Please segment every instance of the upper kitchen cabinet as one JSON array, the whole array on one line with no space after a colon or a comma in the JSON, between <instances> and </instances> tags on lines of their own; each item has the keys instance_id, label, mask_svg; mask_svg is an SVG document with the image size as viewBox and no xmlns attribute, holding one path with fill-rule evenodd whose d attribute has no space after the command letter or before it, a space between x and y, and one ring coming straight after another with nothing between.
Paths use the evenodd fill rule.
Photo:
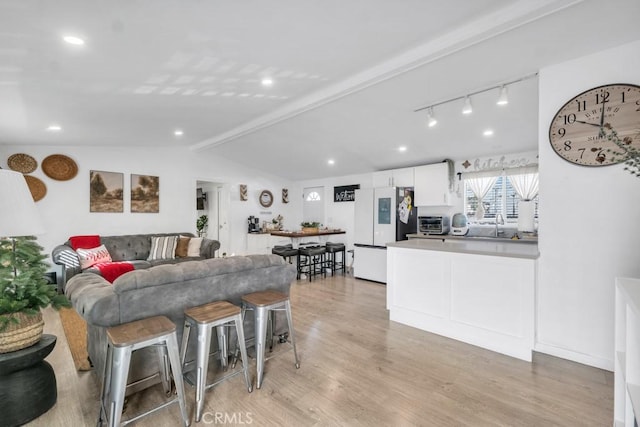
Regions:
<instances>
[{"instance_id":1,"label":"upper kitchen cabinet","mask_svg":"<svg viewBox=\"0 0 640 427\"><path fill-rule=\"evenodd\" d=\"M412 167L399 169L386 170L373 173L373 188L386 187L414 187L414 168Z\"/></svg>"},{"instance_id":2,"label":"upper kitchen cabinet","mask_svg":"<svg viewBox=\"0 0 640 427\"><path fill-rule=\"evenodd\" d=\"M449 166L447 162L415 167L414 170L415 183L414 188L414 204L417 206L450 206L453 204L450 189L450 181Z\"/></svg>"}]
</instances>

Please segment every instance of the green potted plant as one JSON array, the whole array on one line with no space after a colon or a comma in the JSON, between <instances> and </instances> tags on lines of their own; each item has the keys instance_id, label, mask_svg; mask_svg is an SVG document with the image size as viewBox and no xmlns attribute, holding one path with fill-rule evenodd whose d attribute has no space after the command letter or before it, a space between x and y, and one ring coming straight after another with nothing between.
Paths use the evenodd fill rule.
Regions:
<instances>
[{"instance_id":1,"label":"green potted plant","mask_svg":"<svg viewBox=\"0 0 640 427\"><path fill-rule=\"evenodd\" d=\"M202 215L197 219L196 224L197 233L199 237L203 237L206 232L206 230L208 223L208 216L206 215Z\"/></svg>"},{"instance_id":2,"label":"green potted plant","mask_svg":"<svg viewBox=\"0 0 640 427\"><path fill-rule=\"evenodd\" d=\"M303 234L304 233L317 233L319 230L320 223L318 222L302 222L301 225Z\"/></svg>"},{"instance_id":3,"label":"green potted plant","mask_svg":"<svg viewBox=\"0 0 640 427\"><path fill-rule=\"evenodd\" d=\"M46 257L42 252L42 247L36 243L36 238L31 236L4 238L0 239L0 353L6 353L28 347L38 342L41 338L44 323L42 319L41 309L51 306L57 309L71 306L67 298L63 295L58 294L56 288L48 284L45 276L48 266L44 261Z\"/></svg>"}]
</instances>

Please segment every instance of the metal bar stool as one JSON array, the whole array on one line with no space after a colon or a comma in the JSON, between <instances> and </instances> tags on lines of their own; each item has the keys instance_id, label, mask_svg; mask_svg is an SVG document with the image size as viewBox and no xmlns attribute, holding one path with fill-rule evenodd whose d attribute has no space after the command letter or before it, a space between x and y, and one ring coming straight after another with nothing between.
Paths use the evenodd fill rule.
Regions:
<instances>
[{"instance_id":1,"label":"metal bar stool","mask_svg":"<svg viewBox=\"0 0 640 427\"><path fill-rule=\"evenodd\" d=\"M242 298L242 317L244 318L247 310L254 311L255 337L256 359L256 386L259 390L262 384L264 370L265 356L265 345L269 316L275 316L275 311L285 311L289 330L289 341L293 348L295 364L296 369L300 368L296 347L292 318L290 300L288 295L272 290L267 290L244 295Z\"/></svg>"},{"instance_id":2,"label":"metal bar stool","mask_svg":"<svg viewBox=\"0 0 640 427\"><path fill-rule=\"evenodd\" d=\"M292 264L291 257L298 257L299 253L298 248L293 248L293 244L287 244L285 245L277 245L272 248L272 253L283 257L287 261ZM300 279L298 271L298 279Z\"/></svg>"},{"instance_id":3,"label":"metal bar stool","mask_svg":"<svg viewBox=\"0 0 640 427\"><path fill-rule=\"evenodd\" d=\"M252 385L250 379L241 312L240 308L226 301L217 301L185 310L185 320L181 352L181 358L183 370L188 362L185 361L187 348L189 340L191 327L196 326L197 332L196 378L194 382L188 372L184 373L186 380L193 385L195 382L196 390L196 423L201 421L204 405L204 395L206 390L243 372L248 392L252 392ZM207 385L207 377L212 330L216 328L218 339L219 352L222 365L226 370L228 355L226 329L232 322L235 326L238 339L238 345L242 358L243 369L228 374Z\"/></svg>"},{"instance_id":4,"label":"metal bar stool","mask_svg":"<svg viewBox=\"0 0 640 427\"><path fill-rule=\"evenodd\" d=\"M333 276L337 270L342 270L342 274L345 275L345 259L346 249L344 243L337 243L327 242L325 248L326 246L327 258L327 263L331 269L332 275ZM337 255L340 254L340 261L337 260Z\"/></svg>"},{"instance_id":5,"label":"metal bar stool","mask_svg":"<svg viewBox=\"0 0 640 427\"><path fill-rule=\"evenodd\" d=\"M325 267L326 259L326 247L317 245L319 246L309 246L301 247L297 250L299 251L297 268L298 270L298 279L300 278L302 273L305 273L310 282L314 276L320 274L324 277L326 277Z\"/></svg>"},{"instance_id":6,"label":"metal bar stool","mask_svg":"<svg viewBox=\"0 0 640 427\"><path fill-rule=\"evenodd\" d=\"M156 316L112 327L107 329L107 355L102 378L103 382L100 399L100 412L98 420L98 427L106 420L109 426L124 426L171 404L178 402L180 407L182 417L185 427L190 424L186 409L183 383L180 366L180 358L177 340L175 324L165 316ZM167 355L176 387L177 397L170 400L150 410L121 423L124 400L127 387L127 380L132 352L148 346L157 346L160 358L161 376L165 392L170 397L171 391Z\"/></svg>"}]
</instances>

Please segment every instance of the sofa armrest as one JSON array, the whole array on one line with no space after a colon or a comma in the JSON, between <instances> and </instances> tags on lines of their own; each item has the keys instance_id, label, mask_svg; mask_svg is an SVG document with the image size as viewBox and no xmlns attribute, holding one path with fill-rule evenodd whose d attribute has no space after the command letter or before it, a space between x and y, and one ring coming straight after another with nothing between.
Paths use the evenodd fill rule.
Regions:
<instances>
[{"instance_id":1,"label":"sofa armrest","mask_svg":"<svg viewBox=\"0 0 640 427\"><path fill-rule=\"evenodd\" d=\"M201 245L200 252L200 256L204 258L215 258L215 253L221 246L219 241L211 239L204 238Z\"/></svg>"},{"instance_id":2,"label":"sofa armrest","mask_svg":"<svg viewBox=\"0 0 640 427\"><path fill-rule=\"evenodd\" d=\"M72 305L75 309L89 324L99 326L108 327L116 325L121 323L119 297L114 291L114 287L105 279L97 274L89 273L81 273L72 277L67 283L65 290L65 294L70 300Z\"/></svg>"},{"instance_id":3,"label":"sofa armrest","mask_svg":"<svg viewBox=\"0 0 640 427\"><path fill-rule=\"evenodd\" d=\"M80 260L75 250L73 250L70 246L63 244L55 247L52 252L52 261L56 264L62 266L62 276L61 283L63 292L66 285L66 282L74 276L81 273L82 271Z\"/></svg>"}]
</instances>

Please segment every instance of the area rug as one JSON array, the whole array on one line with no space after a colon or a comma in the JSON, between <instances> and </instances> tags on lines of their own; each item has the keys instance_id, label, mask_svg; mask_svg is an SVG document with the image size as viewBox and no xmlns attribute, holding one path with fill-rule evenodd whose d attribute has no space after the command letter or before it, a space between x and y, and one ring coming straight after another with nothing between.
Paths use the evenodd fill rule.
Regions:
<instances>
[{"instance_id":1,"label":"area rug","mask_svg":"<svg viewBox=\"0 0 640 427\"><path fill-rule=\"evenodd\" d=\"M61 308L59 311L60 318L76 369L80 371L86 371L92 369L89 361L86 342L87 328L85 320L72 308Z\"/></svg>"}]
</instances>

